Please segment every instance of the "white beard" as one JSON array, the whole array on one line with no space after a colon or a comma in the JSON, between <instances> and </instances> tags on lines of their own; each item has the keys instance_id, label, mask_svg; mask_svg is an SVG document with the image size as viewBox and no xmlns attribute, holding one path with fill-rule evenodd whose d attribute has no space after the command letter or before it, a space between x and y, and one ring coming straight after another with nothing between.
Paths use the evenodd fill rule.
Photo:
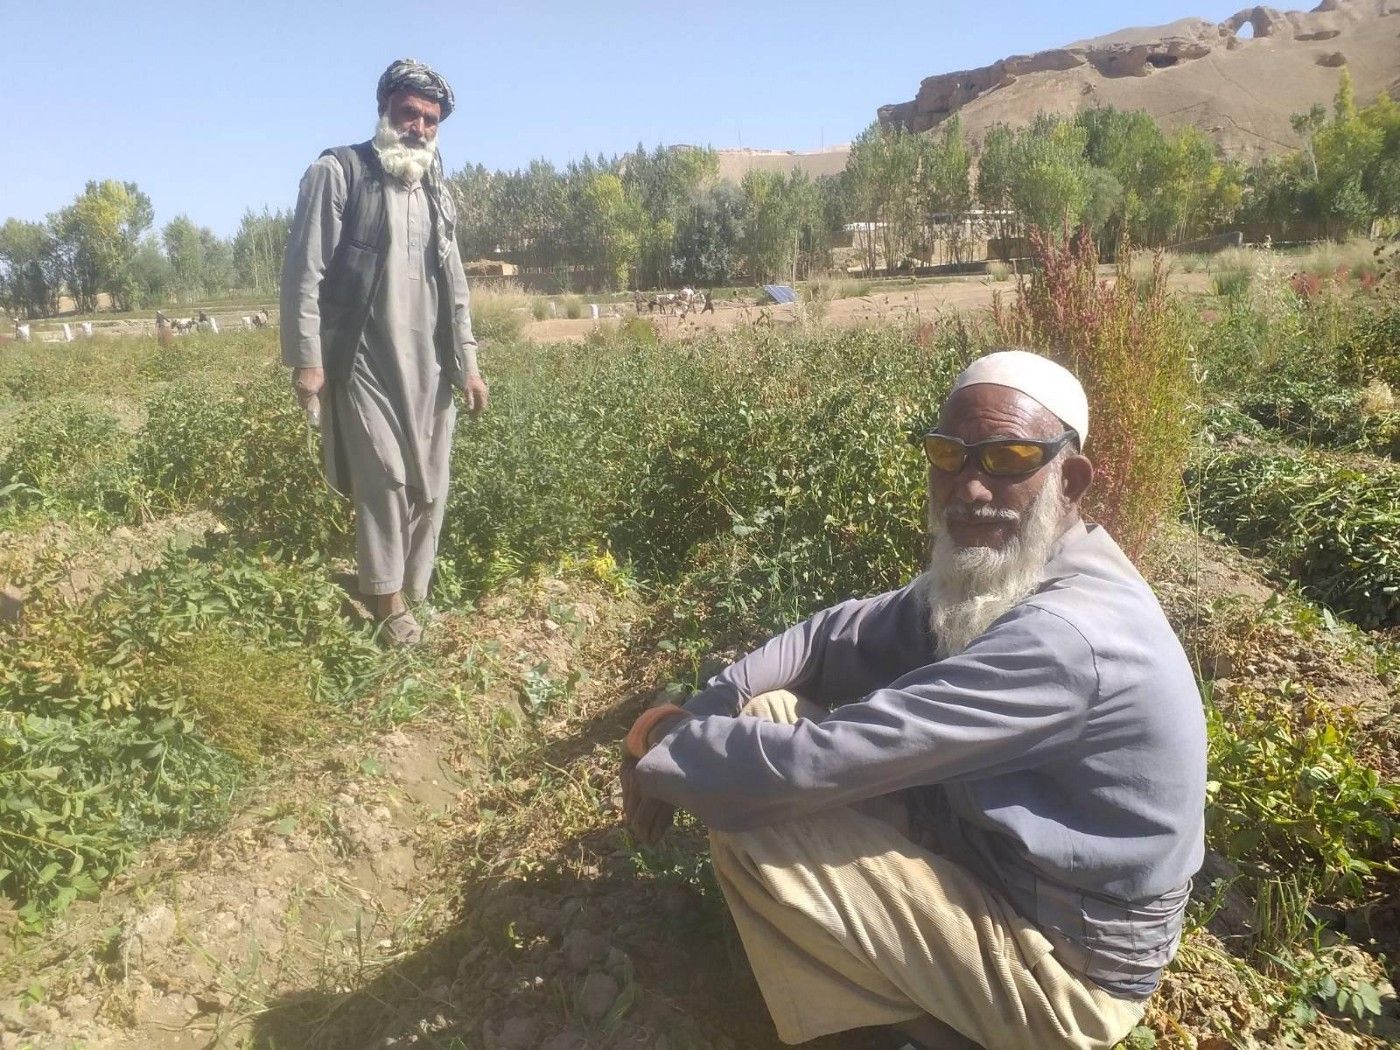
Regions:
<instances>
[{"instance_id":1,"label":"white beard","mask_svg":"<svg viewBox=\"0 0 1400 1050\"><path fill-rule=\"evenodd\" d=\"M960 653L996 619L1035 591L1066 511L1061 473L1052 465L1044 486L1023 516L1021 531L1000 550L984 546L962 547L954 542L946 527L945 508L931 508L929 525L934 540L923 582L924 595L930 609L928 622L937 655L940 659ZM1000 516L1007 521L1009 512L1001 511Z\"/></svg>"},{"instance_id":2,"label":"white beard","mask_svg":"<svg viewBox=\"0 0 1400 1050\"><path fill-rule=\"evenodd\" d=\"M417 184L432 167L437 155L436 139L418 148L404 143L401 134L391 123L386 115L379 118L372 144L385 171L409 186Z\"/></svg>"}]
</instances>

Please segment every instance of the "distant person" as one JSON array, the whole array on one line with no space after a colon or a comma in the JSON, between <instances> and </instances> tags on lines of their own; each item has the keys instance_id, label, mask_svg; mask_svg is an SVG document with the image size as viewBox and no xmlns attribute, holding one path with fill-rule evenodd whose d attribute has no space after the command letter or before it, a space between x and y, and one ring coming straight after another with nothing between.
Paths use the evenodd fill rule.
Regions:
<instances>
[{"instance_id":1,"label":"distant person","mask_svg":"<svg viewBox=\"0 0 1400 1050\"><path fill-rule=\"evenodd\" d=\"M473 417L487 409L488 389L478 370L465 275L455 237L456 208L444 182L436 143L439 125L455 107L452 89L438 72L412 59L400 59L386 69L377 84L378 123L371 141L326 150L303 177L283 269L280 318L283 362L294 369L294 388L303 407L318 398L327 479L354 500L359 589L370 604L386 645L412 645L423 632L407 602L427 597L448 490L449 464L456 413L452 389L460 387Z\"/></svg>"},{"instance_id":2,"label":"distant person","mask_svg":"<svg viewBox=\"0 0 1400 1050\"><path fill-rule=\"evenodd\" d=\"M934 428L923 436L932 544L926 571L900 590L837 605L782 633L717 676L684 706L653 707L638 718L625 738L622 775L627 826L645 843L665 832L675 807L684 807L710 827L713 866L781 1040L792 1044L860 1026L893 1025L938 1047L1109 1048L1130 1033L1179 943L1191 878L1203 860L1205 722L1193 671L1154 594L1103 527L1082 522L1078 508L1094 476L1082 450L1090 425L1086 396L1073 374L1038 354L1011 349L980 358L959 376Z\"/></svg>"},{"instance_id":3,"label":"distant person","mask_svg":"<svg viewBox=\"0 0 1400 1050\"><path fill-rule=\"evenodd\" d=\"M703 306L700 313L715 313L713 298L711 291L707 290L703 294Z\"/></svg>"}]
</instances>

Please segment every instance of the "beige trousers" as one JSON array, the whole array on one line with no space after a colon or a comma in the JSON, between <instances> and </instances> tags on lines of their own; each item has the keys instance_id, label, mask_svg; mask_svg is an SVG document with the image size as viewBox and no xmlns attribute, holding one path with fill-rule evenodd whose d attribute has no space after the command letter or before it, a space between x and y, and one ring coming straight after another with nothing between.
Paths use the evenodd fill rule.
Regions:
<instances>
[{"instance_id":1,"label":"beige trousers","mask_svg":"<svg viewBox=\"0 0 1400 1050\"><path fill-rule=\"evenodd\" d=\"M780 1038L792 1044L856 1027L895 1024L930 1014L990 1050L1111 1047L1131 1030L1143 1014L1144 1003L1119 999L1061 966L1045 936L960 865L911 842L895 825L874 815L877 805L846 808L747 832L710 834L714 868ZM754 697L743 713L787 723L823 713L785 690Z\"/></svg>"}]
</instances>

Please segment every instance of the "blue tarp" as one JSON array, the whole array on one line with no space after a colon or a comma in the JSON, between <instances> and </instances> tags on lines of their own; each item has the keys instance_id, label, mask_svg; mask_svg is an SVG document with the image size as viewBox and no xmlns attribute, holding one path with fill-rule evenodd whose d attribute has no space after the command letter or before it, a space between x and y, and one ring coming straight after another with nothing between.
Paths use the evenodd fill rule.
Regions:
<instances>
[{"instance_id":1,"label":"blue tarp","mask_svg":"<svg viewBox=\"0 0 1400 1050\"><path fill-rule=\"evenodd\" d=\"M783 304L796 302L797 296L793 288L787 285L772 284L762 286L766 292L776 303Z\"/></svg>"}]
</instances>

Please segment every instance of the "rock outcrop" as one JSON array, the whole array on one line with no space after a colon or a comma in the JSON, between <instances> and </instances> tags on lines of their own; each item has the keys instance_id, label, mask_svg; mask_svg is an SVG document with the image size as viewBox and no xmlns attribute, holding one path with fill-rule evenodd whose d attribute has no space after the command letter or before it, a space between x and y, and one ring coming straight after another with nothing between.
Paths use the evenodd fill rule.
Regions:
<instances>
[{"instance_id":1,"label":"rock outcrop","mask_svg":"<svg viewBox=\"0 0 1400 1050\"><path fill-rule=\"evenodd\" d=\"M1128 30L1034 54L1012 56L982 67L925 78L913 100L879 108L879 121L921 132L936 127L956 112L974 134L996 123L1020 124L1041 111L1068 114L1086 106L1105 105L1146 110L1168 126L1192 122L1230 152L1249 157L1296 146L1288 116L1330 99L1336 91L1338 66L1350 67L1358 100L1368 103L1382 91L1400 87L1400 20L1394 0L1326 0L1311 12L1283 11L1263 5L1244 9L1220 23L1188 18L1165 26Z\"/></svg>"}]
</instances>

